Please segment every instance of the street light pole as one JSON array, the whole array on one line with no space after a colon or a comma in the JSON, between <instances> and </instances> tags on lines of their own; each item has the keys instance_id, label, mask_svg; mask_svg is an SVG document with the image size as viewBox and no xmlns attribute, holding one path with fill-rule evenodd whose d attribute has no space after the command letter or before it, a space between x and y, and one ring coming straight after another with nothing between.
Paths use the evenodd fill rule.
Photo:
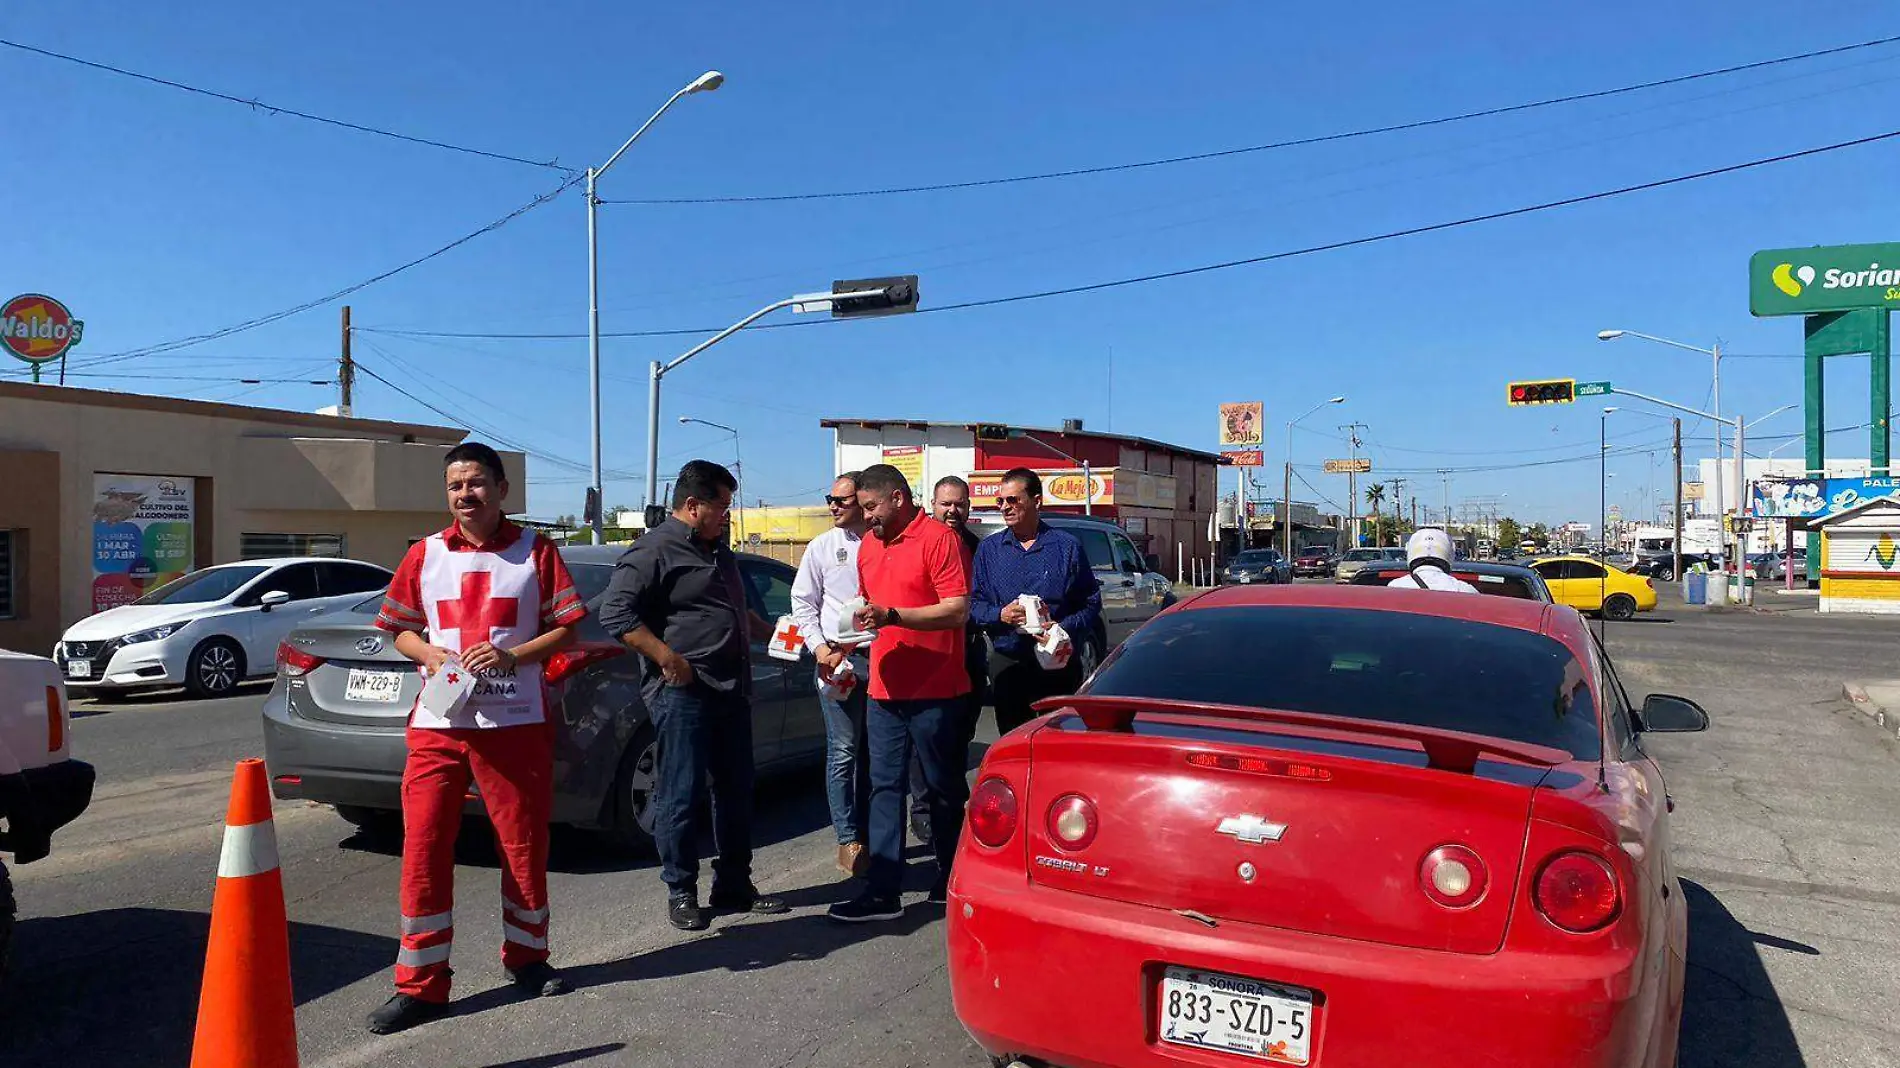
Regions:
<instances>
[{"instance_id":1,"label":"street light pole","mask_svg":"<svg viewBox=\"0 0 1900 1068\"><path fill-rule=\"evenodd\" d=\"M1341 404L1347 399L1343 394L1318 403L1297 418L1287 423L1287 439L1284 469L1282 507L1283 511L1282 536L1283 555L1290 561L1292 557L1291 536L1291 506L1290 495L1292 471L1293 428L1300 422L1327 406Z\"/></svg>"},{"instance_id":2,"label":"street light pole","mask_svg":"<svg viewBox=\"0 0 1900 1068\"><path fill-rule=\"evenodd\" d=\"M678 99L693 93L716 90L724 82L724 75L717 71L708 71L671 96L603 165L585 171L589 272L589 380L591 447L591 475L590 490L593 497L593 511L590 523L592 544L603 542L603 483L598 261L596 182ZM650 398L650 415L657 418L657 398L657 393ZM650 496L653 491L650 485L646 490Z\"/></svg>"}]
</instances>

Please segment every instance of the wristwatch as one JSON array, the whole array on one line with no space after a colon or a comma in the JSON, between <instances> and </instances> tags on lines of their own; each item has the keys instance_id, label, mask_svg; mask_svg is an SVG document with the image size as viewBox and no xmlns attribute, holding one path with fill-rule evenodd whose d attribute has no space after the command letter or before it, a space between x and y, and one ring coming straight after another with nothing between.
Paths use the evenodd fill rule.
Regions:
<instances>
[{"instance_id":1,"label":"wristwatch","mask_svg":"<svg viewBox=\"0 0 1900 1068\"><path fill-rule=\"evenodd\" d=\"M894 607L886 608L886 625L901 625L901 617L898 609Z\"/></svg>"}]
</instances>

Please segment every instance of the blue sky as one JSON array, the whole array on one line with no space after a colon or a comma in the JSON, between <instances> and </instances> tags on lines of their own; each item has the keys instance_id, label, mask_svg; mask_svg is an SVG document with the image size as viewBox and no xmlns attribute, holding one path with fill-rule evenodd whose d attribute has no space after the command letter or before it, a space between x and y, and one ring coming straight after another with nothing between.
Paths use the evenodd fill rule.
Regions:
<instances>
[{"instance_id":1,"label":"blue sky","mask_svg":"<svg viewBox=\"0 0 1900 1068\"><path fill-rule=\"evenodd\" d=\"M1633 83L1900 33L1882 5L1826 5L1792 19L1784 3L1599 4L1563 12L1517 3L1310 5L942 5L674 5L334 4L288 13L269 5L20 0L0 15L0 36L269 103L577 168L602 161L667 95L709 67L729 76L722 90L682 100L601 183L611 199L794 193L966 180L1146 159L1344 131ZM1619 326L1754 355L1799 353L1799 323L1747 314L1746 259L1756 248L1893 239L1895 142L1597 204L1156 284L979 309L739 335L668 378L660 466L732 453L720 432L675 424L681 413L741 428L749 495L808 504L830 474L829 414L1087 424L1210 448L1219 401L1265 400L1270 473L1281 462L1285 420L1336 392L1350 399L1295 434L1295 460L1325 497L1343 502L1345 481L1315 468L1343 450L1335 424L1359 420L1379 472L1412 471L1427 501L1443 499L1437 468L1507 467L1454 473L1451 499L1498 494L1526 521L1589 519L1596 510L1595 463L1505 467L1594 453L1597 407L1508 410L1500 398L1508 379L1573 374L1700 405L1709 391L1707 360L1631 340L1601 345L1595 332ZM1900 127L1900 46L1886 46L1722 79L1391 135L1115 174L941 193L785 203L602 207L603 330L720 327L773 300L863 274L917 272L929 307L1248 257L1560 198L1857 137ZM0 92L17 107L0 174L11 221L0 290L53 293L88 322L75 362L215 329L330 293L436 248L559 186L561 173L340 131L0 48ZM491 234L350 298L358 327L389 330L580 333L587 326L584 204L573 190ZM429 339L364 331L355 350L365 368L550 456L586 460L586 340ZM233 384L236 377L327 378L335 367L338 310L329 305L214 342L103 367L72 383L310 409L334 401L322 386ZM644 465L644 366L692 344L676 336L606 341L607 467L635 473ZM1801 398L1798 359L1738 359L1724 364L1724 409L1758 414ZM585 475L554 461L532 460L528 504L536 515L577 510ZM1868 420L1865 359L1830 367L1829 426ZM1667 453L1616 457L1612 499L1634 510L1650 477L1666 493ZM446 421L373 379L360 379L360 415ZM1635 446L1666 441L1666 422L1617 414L1610 433ZM1792 411L1751 432L1767 449L1801 425ZM1830 455L1865 456L1861 430L1830 438ZM609 502L638 500L638 482L614 481Z\"/></svg>"}]
</instances>

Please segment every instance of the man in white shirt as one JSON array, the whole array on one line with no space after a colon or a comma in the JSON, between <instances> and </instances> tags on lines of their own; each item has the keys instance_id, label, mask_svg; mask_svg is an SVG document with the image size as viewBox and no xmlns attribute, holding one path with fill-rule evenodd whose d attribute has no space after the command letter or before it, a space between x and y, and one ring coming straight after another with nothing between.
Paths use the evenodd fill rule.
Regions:
<instances>
[{"instance_id":1,"label":"man in white shirt","mask_svg":"<svg viewBox=\"0 0 1900 1068\"><path fill-rule=\"evenodd\" d=\"M1420 528L1408 539L1407 552L1409 574L1388 582L1388 587L1470 593L1475 594L1479 592L1475 587L1450 575L1454 551L1450 537L1444 530L1437 528Z\"/></svg>"},{"instance_id":2,"label":"man in white shirt","mask_svg":"<svg viewBox=\"0 0 1900 1068\"><path fill-rule=\"evenodd\" d=\"M857 495L857 471L840 474L825 498L835 525L808 544L792 588L792 616L805 643L817 658L817 673L827 737L827 800L838 843L837 866L847 875L863 875L868 861L865 851L869 800L868 753L865 743L866 692L870 676L869 643L845 643L838 640L852 625L842 606L859 596L858 550L868 524ZM849 663L849 675L839 670Z\"/></svg>"}]
</instances>

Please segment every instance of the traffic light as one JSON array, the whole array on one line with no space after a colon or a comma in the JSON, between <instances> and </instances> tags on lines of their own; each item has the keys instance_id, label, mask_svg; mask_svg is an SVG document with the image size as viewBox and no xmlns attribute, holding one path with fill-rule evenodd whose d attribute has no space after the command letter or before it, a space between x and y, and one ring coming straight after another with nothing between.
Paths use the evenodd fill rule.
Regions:
<instances>
[{"instance_id":1,"label":"traffic light","mask_svg":"<svg viewBox=\"0 0 1900 1068\"><path fill-rule=\"evenodd\" d=\"M975 436L977 440L990 441L1005 441L1011 437L1010 429L1006 425L998 424L978 424L975 430Z\"/></svg>"},{"instance_id":2,"label":"traffic light","mask_svg":"<svg viewBox=\"0 0 1900 1068\"><path fill-rule=\"evenodd\" d=\"M907 275L867 279L834 281L832 294L876 290L882 291L870 296L830 301L833 319L889 315L916 311L919 296L918 275Z\"/></svg>"},{"instance_id":3,"label":"traffic light","mask_svg":"<svg viewBox=\"0 0 1900 1068\"><path fill-rule=\"evenodd\" d=\"M1563 379L1514 382L1509 384L1507 394L1507 405L1519 406L1574 403L1576 387L1575 379Z\"/></svg>"}]
</instances>

